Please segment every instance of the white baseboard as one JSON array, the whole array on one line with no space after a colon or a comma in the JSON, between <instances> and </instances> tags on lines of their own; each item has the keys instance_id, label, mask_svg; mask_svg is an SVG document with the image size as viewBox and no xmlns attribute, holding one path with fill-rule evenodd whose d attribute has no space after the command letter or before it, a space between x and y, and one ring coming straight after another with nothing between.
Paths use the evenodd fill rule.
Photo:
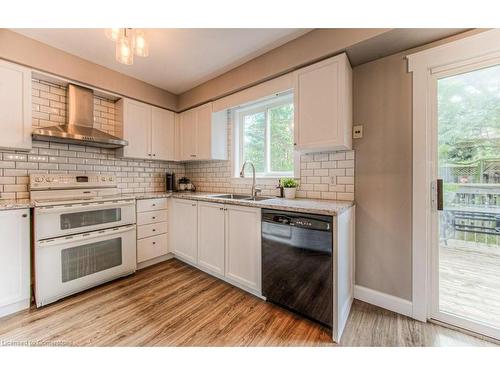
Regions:
<instances>
[{"instance_id":1,"label":"white baseboard","mask_svg":"<svg viewBox=\"0 0 500 375\"><path fill-rule=\"evenodd\" d=\"M412 301L410 301L397 297L365 287L357 285L355 285L354 290L354 298L373 305L398 313L407 316L412 317L412 313L413 309Z\"/></svg>"}]
</instances>

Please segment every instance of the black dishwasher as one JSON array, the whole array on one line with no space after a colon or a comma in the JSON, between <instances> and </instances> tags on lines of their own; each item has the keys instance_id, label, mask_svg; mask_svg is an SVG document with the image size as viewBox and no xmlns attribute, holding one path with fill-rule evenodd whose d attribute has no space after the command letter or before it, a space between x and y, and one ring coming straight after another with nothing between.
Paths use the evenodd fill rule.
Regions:
<instances>
[{"instance_id":1,"label":"black dishwasher","mask_svg":"<svg viewBox=\"0 0 500 375\"><path fill-rule=\"evenodd\" d=\"M263 209L262 214L262 294L268 301L273 302L328 326L332 327L333 312L332 257L332 217Z\"/></svg>"}]
</instances>

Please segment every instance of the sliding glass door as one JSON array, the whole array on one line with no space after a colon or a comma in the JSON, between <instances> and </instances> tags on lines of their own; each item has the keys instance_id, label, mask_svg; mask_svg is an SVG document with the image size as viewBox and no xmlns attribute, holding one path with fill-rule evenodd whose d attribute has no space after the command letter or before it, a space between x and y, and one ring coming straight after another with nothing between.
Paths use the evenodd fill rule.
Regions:
<instances>
[{"instance_id":1,"label":"sliding glass door","mask_svg":"<svg viewBox=\"0 0 500 375\"><path fill-rule=\"evenodd\" d=\"M478 65L441 72L435 75L435 113L433 135L434 147L434 173L436 180L434 187L433 228L434 232L431 261L432 318L495 338L500 339L500 61L495 65Z\"/></svg>"}]
</instances>

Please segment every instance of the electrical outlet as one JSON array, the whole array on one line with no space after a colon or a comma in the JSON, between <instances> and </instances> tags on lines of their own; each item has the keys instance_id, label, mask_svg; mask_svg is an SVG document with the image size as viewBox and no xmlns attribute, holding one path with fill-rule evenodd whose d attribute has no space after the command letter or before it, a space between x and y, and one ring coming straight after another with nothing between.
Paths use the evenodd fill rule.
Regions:
<instances>
[{"instance_id":1,"label":"electrical outlet","mask_svg":"<svg viewBox=\"0 0 500 375\"><path fill-rule=\"evenodd\" d=\"M363 125L355 125L357 126L353 126L353 138L362 138L363 136Z\"/></svg>"}]
</instances>

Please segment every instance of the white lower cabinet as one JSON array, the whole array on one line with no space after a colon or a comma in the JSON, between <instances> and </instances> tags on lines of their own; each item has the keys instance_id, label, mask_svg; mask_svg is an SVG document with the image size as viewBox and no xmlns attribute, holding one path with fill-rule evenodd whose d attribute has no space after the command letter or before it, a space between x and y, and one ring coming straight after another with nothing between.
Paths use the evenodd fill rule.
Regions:
<instances>
[{"instance_id":1,"label":"white lower cabinet","mask_svg":"<svg viewBox=\"0 0 500 375\"><path fill-rule=\"evenodd\" d=\"M221 204L172 198L170 203L169 210L171 216L169 220L170 246L175 256L205 271L252 293L261 296L261 210L257 208Z\"/></svg>"},{"instance_id":2,"label":"white lower cabinet","mask_svg":"<svg viewBox=\"0 0 500 375\"><path fill-rule=\"evenodd\" d=\"M197 226L198 222L197 202L188 200L178 199L172 199L169 209L171 214L170 219L170 229L171 237L170 241L171 248L176 257L178 257L192 264L197 264L198 258Z\"/></svg>"},{"instance_id":3,"label":"white lower cabinet","mask_svg":"<svg viewBox=\"0 0 500 375\"><path fill-rule=\"evenodd\" d=\"M17 210L10 210L0 211L0 317L29 307L30 303L30 220L29 209L21 209Z\"/></svg>"},{"instance_id":4,"label":"white lower cabinet","mask_svg":"<svg viewBox=\"0 0 500 375\"><path fill-rule=\"evenodd\" d=\"M137 262L139 263L153 259L159 257L168 253L167 237L166 233L162 235L158 235L137 240Z\"/></svg>"},{"instance_id":5,"label":"white lower cabinet","mask_svg":"<svg viewBox=\"0 0 500 375\"><path fill-rule=\"evenodd\" d=\"M250 289L261 294L261 214L260 209L240 206L228 205L226 210L225 231L226 242L225 261L225 274L227 279L246 289Z\"/></svg>"},{"instance_id":6,"label":"white lower cabinet","mask_svg":"<svg viewBox=\"0 0 500 375\"><path fill-rule=\"evenodd\" d=\"M225 248L225 209L224 205L204 202L198 202L198 265L209 270L218 275L224 276Z\"/></svg>"},{"instance_id":7,"label":"white lower cabinet","mask_svg":"<svg viewBox=\"0 0 500 375\"><path fill-rule=\"evenodd\" d=\"M140 264L139 268L151 265L165 259L165 257L169 252L167 233L168 224L167 219L168 215L166 198L156 198L154 199L143 199L137 201L137 263Z\"/></svg>"}]
</instances>

